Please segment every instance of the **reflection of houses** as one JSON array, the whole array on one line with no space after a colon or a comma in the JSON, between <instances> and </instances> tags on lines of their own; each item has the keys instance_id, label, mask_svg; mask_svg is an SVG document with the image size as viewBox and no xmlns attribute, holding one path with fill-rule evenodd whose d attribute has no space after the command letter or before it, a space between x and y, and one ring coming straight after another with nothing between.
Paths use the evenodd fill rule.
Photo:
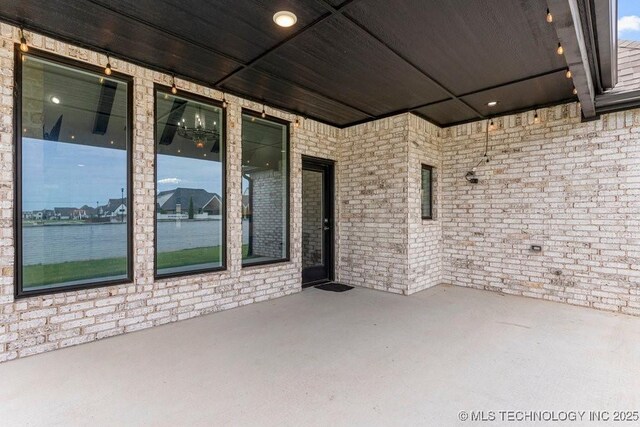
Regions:
<instances>
[{"instance_id":1,"label":"reflection of houses","mask_svg":"<svg viewBox=\"0 0 640 427\"><path fill-rule=\"evenodd\" d=\"M117 218L119 217L124 218L127 214L127 198L120 198L116 199L110 199L106 205L98 207L98 215L101 217L106 217Z\"/></svg>"},{"instance_id":2,"label":"reflection of houses","mask_svg":"<svg viewBox=\"0 0 640 427\"><path fill-rule=\"evenodd\" d=\"M66 220L73 219L74 211L76 211L76 208L70 207L55 207L54 210L54 214L57 219L62 220Z\"/></svg>"},{"instance_id":3,"label":"reflection of houses","mask_svg":"<svg viewBox=\"0 0 640 427\"><path fill-rule=\"evenodd\" d=\"M190 204L193 204L193 214L202 216L219 215L221 214L222 201L220 196L215 193L210 193L203 189L179 188L172 190L159 192L157 198L157 207L158 213L167 215L180 214L188 215Z\"/></svg>"},{"instance_id":4,"label":"reflection of houses","mask_svg":"<svg viewBox=\"0 0 640 427\"><path fill-rule=\"evenodd\" d=\"M76 210L74 214L77 220L78 219L85 219L94 217L96 214L96 208L93 208L87 205L85 205L80 208Z\"/></svg>"}]
</instances>

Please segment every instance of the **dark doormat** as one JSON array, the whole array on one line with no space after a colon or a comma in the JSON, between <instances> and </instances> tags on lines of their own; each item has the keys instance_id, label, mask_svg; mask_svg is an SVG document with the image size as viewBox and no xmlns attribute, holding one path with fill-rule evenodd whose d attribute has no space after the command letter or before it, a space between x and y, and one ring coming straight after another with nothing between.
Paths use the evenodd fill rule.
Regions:
<instances>
[{"instance_id":1,"label":"dark doormat","mask_svg":"<svg viewBox=\"0 0 640 427\"><path fill-rule=\"evenodd\" d=\"M351 286L346 285L337 283L326 283L328 284L324 284L315 286L315 288L327 291L338 292L344 292L353 289L353 287Z\"/></svg>"}]
</instances>

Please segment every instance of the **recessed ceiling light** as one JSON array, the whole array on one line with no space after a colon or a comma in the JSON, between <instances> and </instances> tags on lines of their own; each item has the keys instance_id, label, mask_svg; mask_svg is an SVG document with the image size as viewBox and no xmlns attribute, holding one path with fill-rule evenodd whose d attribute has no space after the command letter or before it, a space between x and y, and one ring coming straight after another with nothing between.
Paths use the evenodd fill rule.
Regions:
<instances>
[{"instance_id":1,"label":"recessed ceiling light","mask_svg":"<svg viewBox=\"0 0 640 427\"><path fill-rule=\"evenodd\" d=\"M50 99L51 102L55 104L59 104L60 103L60 99L57 97L56 96L52 96Z\"/></svg>"},{"instance_id":2,"label":"recessed ceiling light","mask_svg":"<svg viewBox=\"0 0 640 427\"><path fill-rule=\"evenodd\" d=\"M280 11L273 14L273 19L276 24L282 27L290 27L294 25L297 21L297 17L293 12L287 11Z\"/></svg>"},{"instance_id":3,"label":"recessed ceiling light","mask_svg":"<svg viewBox=\"0 0 640 427\"><path fill-rule=\"evenodd\" d=\"M496 106L498 103L498 101L491 101L487 103L487 106L492 107Z\"/></svg>"}]
</instances>

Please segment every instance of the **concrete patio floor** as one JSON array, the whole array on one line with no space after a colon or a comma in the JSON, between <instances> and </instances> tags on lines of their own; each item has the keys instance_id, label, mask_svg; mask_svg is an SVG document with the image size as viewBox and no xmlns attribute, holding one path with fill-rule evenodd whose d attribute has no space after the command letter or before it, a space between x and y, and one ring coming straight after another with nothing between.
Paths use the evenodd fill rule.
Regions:
<instances>
[{"instance_id":1,"label":"concrete patio floor","mask_svg":"<svg viewBox=\"0 0 640 427\"><path fill-rule=\"evenodd\" d=\"M501 423L463 423L458 420L459 411L523 410L588 411L640 410L640 318L531 299L455 287L441 286L407 297L357 288L342 294L309 289L292 296L2 364L0 368L0 418L2 425L119 425L278 425L497 425Z\"/></svg>"}]
</instances>

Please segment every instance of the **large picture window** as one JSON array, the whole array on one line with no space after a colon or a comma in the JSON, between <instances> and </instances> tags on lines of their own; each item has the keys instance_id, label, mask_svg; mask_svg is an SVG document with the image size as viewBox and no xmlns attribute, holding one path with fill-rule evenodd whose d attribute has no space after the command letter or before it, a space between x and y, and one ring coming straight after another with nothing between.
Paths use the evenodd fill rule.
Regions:
<instances>
[{"instance_id":1,"label":"large picture window","mask_svg":"<svg viewBox=\"0 0 640 427\"><path fill-rule=\"evenodd\" d=\"M32 50L27 54L16 51L16 137L17 171L16 204L17 245L16 254L16 269L17 295L22 296L130 281L132 276L131 249L131 192L130 179L131 97L131 79L114 73L108 77L95 68Z\"/></svg>"},{"instance_id":2,"label":"large picture window","mask_svg":"<svg viewBox=\"0 0 640 427\"><path fill-rule=\"evenodd\" d=\"M225 157L223 108L212 104L210 100L194 96L172 95L169 88L156 87L156 252L156 276L178 275L223 269L225 257L225 201L224 195Z\"/></svg>"},{"instance_id":3,"label":"large picture window","mask_svg":"<svg viewBox=\"0 0 640 427\"><path fill-rule=\"evenodd\" d=\"M289 215L289 168L288 125L274 119L264 119L251 113L244 113L242 119L242 220L243 266L271 263L285 260L289 257L288 239Z\"/></svg>"}]
</instances>

